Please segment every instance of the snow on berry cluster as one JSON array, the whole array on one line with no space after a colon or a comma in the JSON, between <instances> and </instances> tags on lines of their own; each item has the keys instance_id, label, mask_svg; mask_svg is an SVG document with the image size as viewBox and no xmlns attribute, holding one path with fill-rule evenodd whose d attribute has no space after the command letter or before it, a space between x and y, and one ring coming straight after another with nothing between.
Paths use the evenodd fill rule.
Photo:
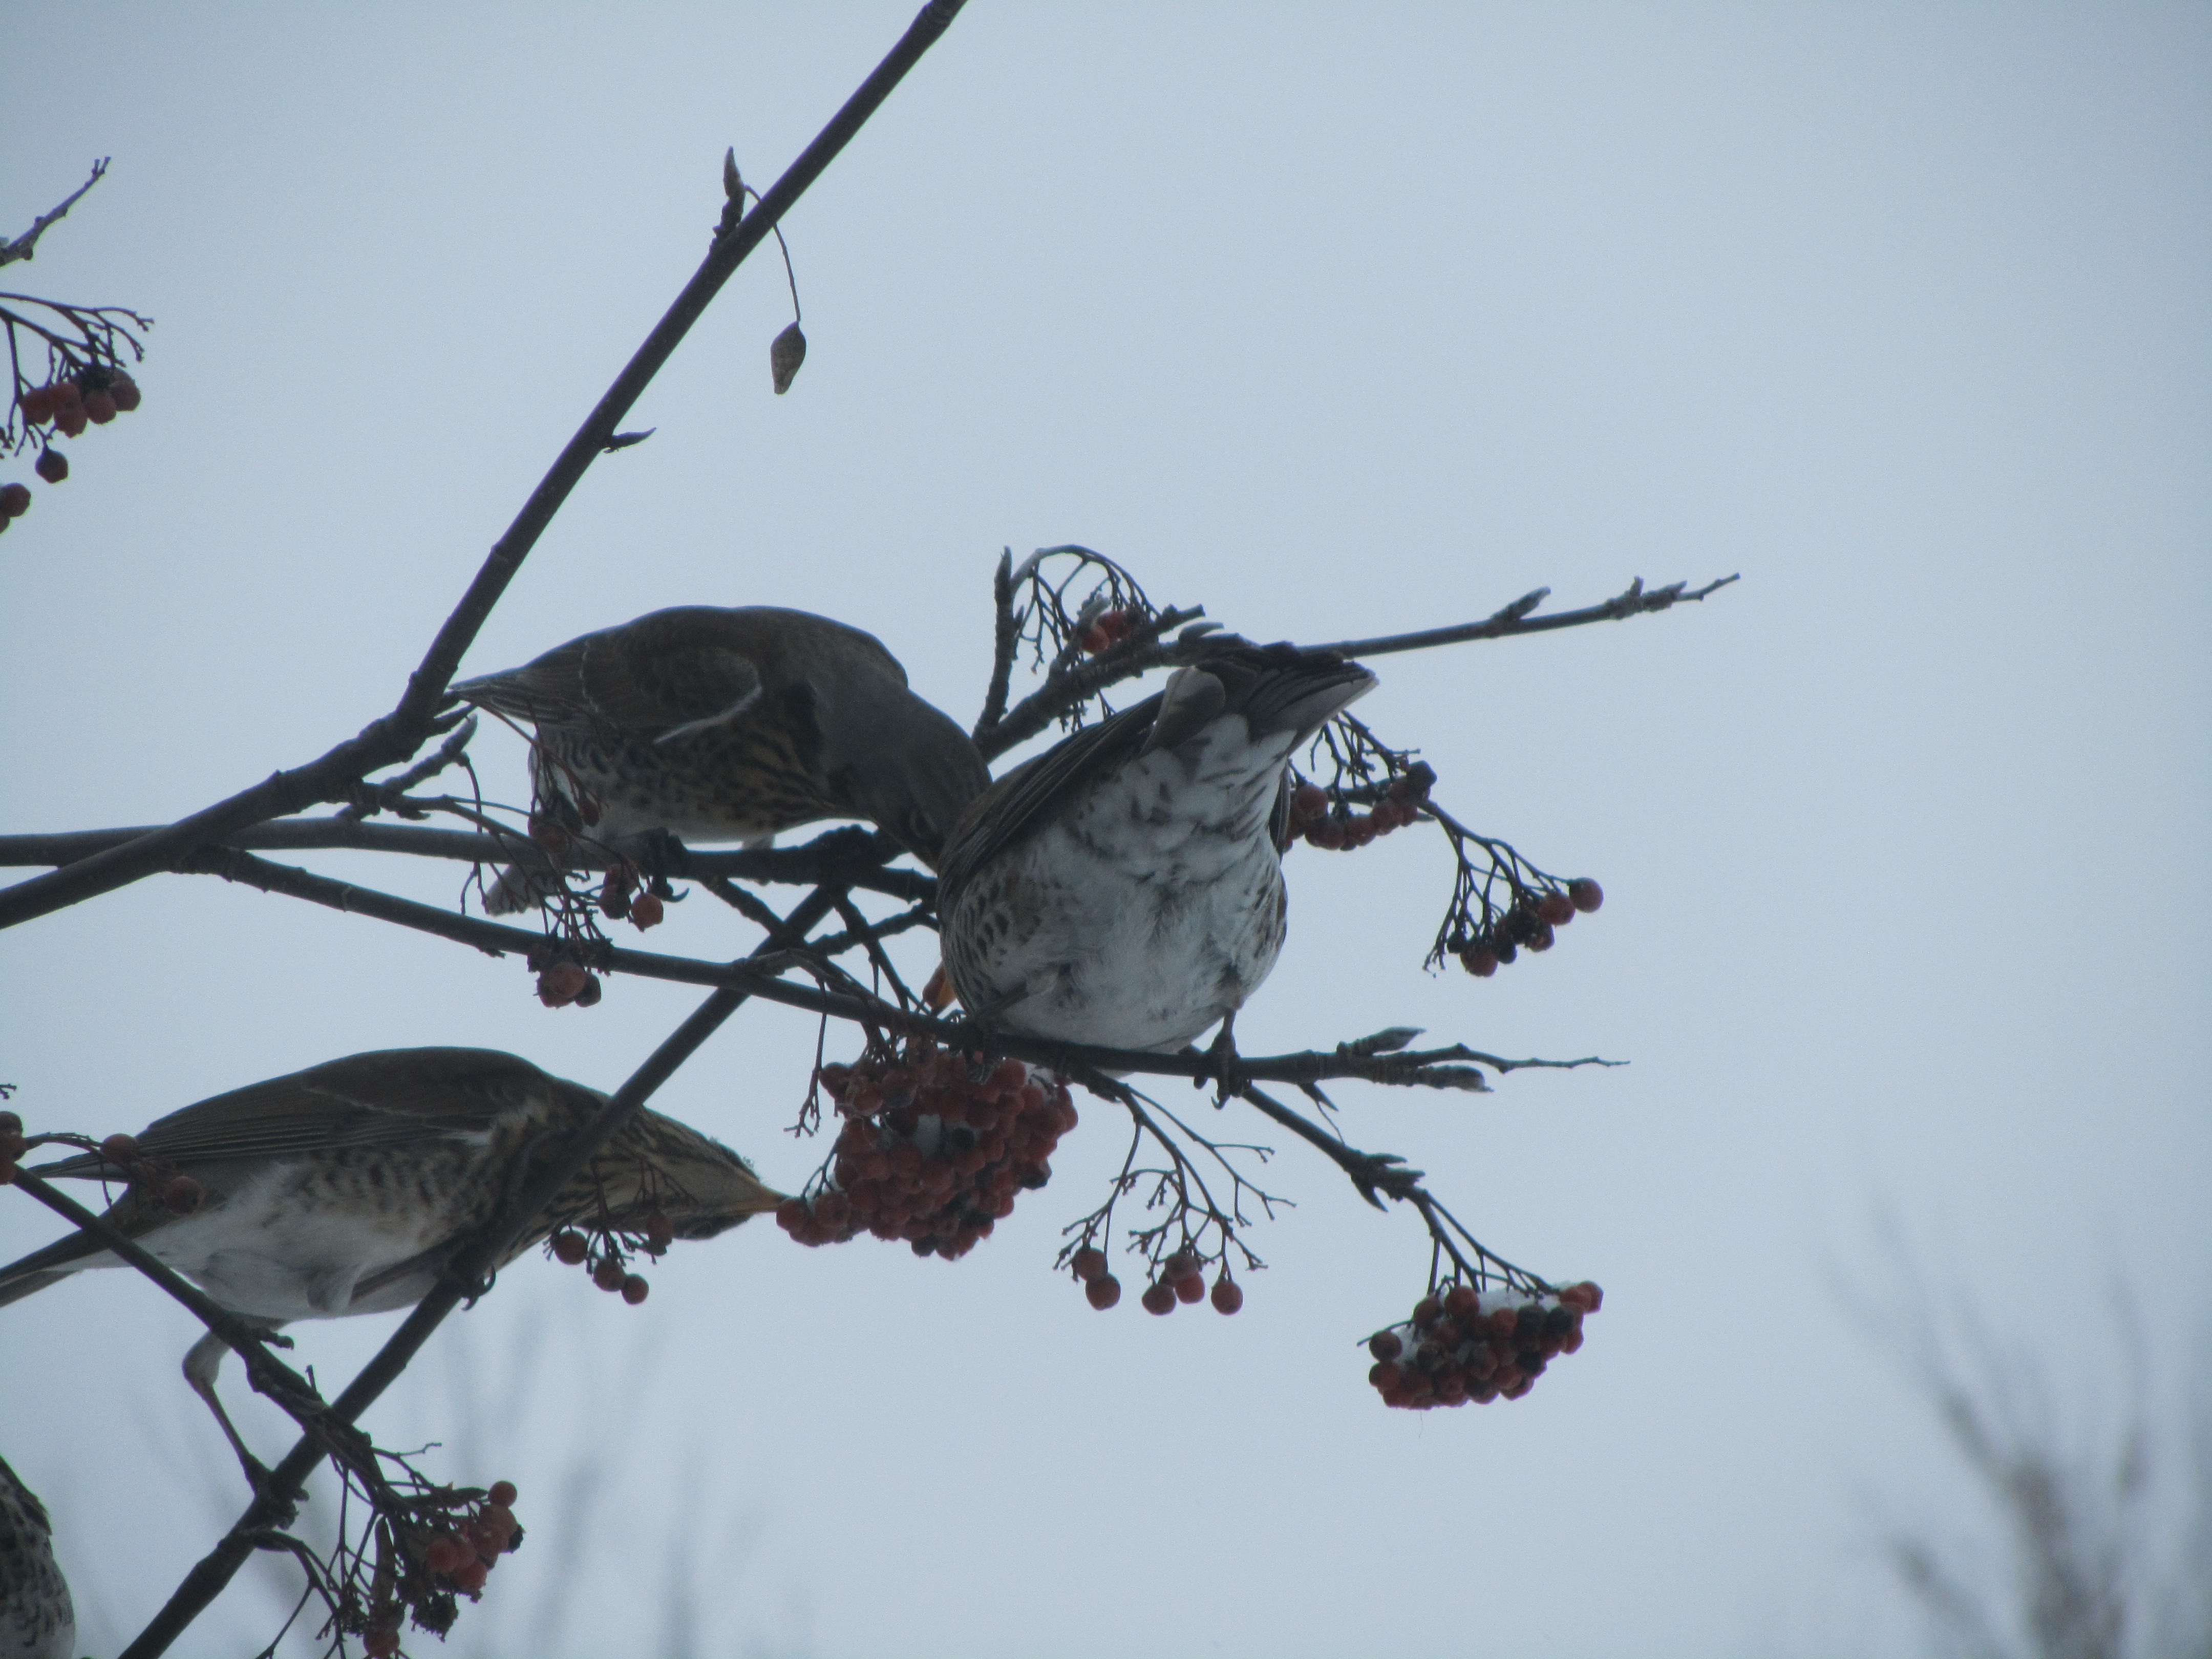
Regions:
<instances>
[{"instance_id":1,"label":"snow on berry cluster","mask_svg":"<svg viewBox=\"0 0 2212 1659\"><path fill-rule=\"evenodd\" d=\"M1311 783L1301 783L1292 793L1285 846L1301 839L1317 848L1340 851L1367 845L1378 836L1415 823L1437 776L1425 763L1416 763L1393 779L1370 811L1356 813L1340 802L1333 807L1328 793Z\"/></svg>"},{"instance_id":2,"label":"snow on berry cluster","mask_svg":"<svg viewBox=\"0 0 2212 1659\"><path fill-rule=\"evenodd\" d=\"M1522 1397L1558 1354L1575 1352L1582 1346L1582 1319L1601 1306L1601 1292L1595 1284L1584 1282L1540 1295L1512 1290L1479 1291L1463 1282L1423 1297L1409 1320L1376 1333L1366 1344L1375 1360L1368 1378L1389 1407L1417 1410Z\"/></svg>"},{"instance_id":3,"label":"snow on berry cluster","mask_svg":"<svg viewBox=\"0 0 2212 1659\"><path fill-rule=\"evenodd\" d=\"M567 1266L589 1266L592 1281L604 1291L620 1293L626 1303L635 1307L647 1298L650 1285L642 1276L629 1271L621 1241L613 1232L602 1229L589 1234L574 1228L563 1228L547 1239L547 1248L556 1259ZM674 1239L674 1226L665 1212L656 1208L647 1214L643 1224L643 1249L656 1259L669 1249Z\"/></svg>"},{"instance_id":4,"label":"snow on berry cluster","mask_svg":"<svg viewBox=\"0 0 2212 1659\"><path fill-rule=\"evenodd\" d=\"M922 1042L896 1055L867 1056L850 1066L824 1065L817 1077L845 1120L828 1163L806 1196L787 1199L776 1211L779 1224L808 1246L842 1242L866 1231L883 1239L905 1239L917 1255L963 1256L1012 1212L1018 1190L1044 1187L1049 1177L1048 1157L1079 1120L1066 1086L1056 1075L1012 1059L983 1062Z\"/></svg>"},{"instance_id":5,"label":"snow on berry cluster","mask_svg":"<svg viewBox=\"0 0 2212 1659\"><path fill-rule=\"evenodd\" d=\"M1202 1261L1194 1250L1186 1248L1169 1255L1159 1264L1158 1274L1139 1298L1140 1305L1157 1316L1171 1313L1180 1304L1194 1304L1209 1297ZM1090 1305L1102 1311L1117 1305L1122 1288L1109 1270L1106 1255L1095 1246L1086 1244L1074 1252L1070 1263L1077 1279L1084 1284ZM1209 1292L1212 1306L1224 1316L1237 1313L1244 1301L1241 1287L1229 1276L1225 1261Z\"/></svg>"},{"instance_id":6,"label":"snow on berry cluster","mask_svg":"<svg viewBox=\"0 0 2212 1659\"><path fill-rule=\"evenodd\" d=\"M1513 907L1504 911L1477 937L1461 946L1456 954L1468 973L1485 978L1494 975L1499 966L1514 963L1522 947L1535 952L1547 951L1556 941L1556 930L1571 923L1577 914L1595 913L1603 903L1603 890L1594 878L1579 878L1568 882L1563 889L1520 892Z\"/></svg>"},{"instance_id":7,"label":"snow on berry cluster","mask_svg":"<svg viewBox=\"0 0 2212 1659\"><path fill-rule=\"evenodd\" d=\"M520 1548L523 1535L512 1509L518 1494L513 1483L500 1480L482 1494L454 1493L444 1500L455 1505L423 1527L398 1527L401 1559L395 1572L379 1572L375 1601L362 1630L363 1652L372 1659L386 1659L399 1651L402 1618L411 1611L416 1626L442 1637L453 1621L455 1595L478 1598L499 1557Z\"/></svg>"},{"instance_id":8,"label":"snow on berry cluster","mask_svg":"<svg viewBox=\"0 0 2212 1659\"><path fill-rule=\"evenodd\" d=\"M50 423L55 431L73 439L82 434L88 423L104 424L141 406L142 394L131 375L120 368L95 363L50 384L22 391L17 401L27 428ZM24 483L11 482L0 486L0 530L30 507L33 492ZM69 477L70 465L65 453L53 447L49 435L33 469L46 483L57 484Z\"/></svg>"}]
</instances>

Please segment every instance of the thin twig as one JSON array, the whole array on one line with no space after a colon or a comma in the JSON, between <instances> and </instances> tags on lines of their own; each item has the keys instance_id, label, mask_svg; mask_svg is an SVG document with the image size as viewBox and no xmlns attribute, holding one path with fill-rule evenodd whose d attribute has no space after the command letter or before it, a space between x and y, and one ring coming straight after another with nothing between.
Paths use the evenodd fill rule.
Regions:
<instances>
[{"instance_id":1,"label":"thin twig","mask_svg":"<svg viewBox=\"0 0 2212 1659\"><path fill-rule=\"evenodd\" d=\"M1528 613L1548 594L1547 589L1518 600L1484 621L1375 638L1335 641L1304 648L1360 658L1470 641L1546 632L1664 611L1679 603L1698 601L1741 578L1732 574L1692 591L1680 581L1646 592L1639 577L1622 594L1595 605L1544 617L1532 617Z\"/></svg>"},{"instance_id":2,"label":"thin twig","mask_svg":"<svg viewBox=\"0 0 2212 1659\"><path fill-rule=\"evenodd\" d=\"M0 266L33 258L37 241L50 225L65 216L72 206L103 178L110 160L103 157L94 162L88 179L52 210L38 217L30 229L13 240L0 246Z\"/></svg>"}]
</instances>

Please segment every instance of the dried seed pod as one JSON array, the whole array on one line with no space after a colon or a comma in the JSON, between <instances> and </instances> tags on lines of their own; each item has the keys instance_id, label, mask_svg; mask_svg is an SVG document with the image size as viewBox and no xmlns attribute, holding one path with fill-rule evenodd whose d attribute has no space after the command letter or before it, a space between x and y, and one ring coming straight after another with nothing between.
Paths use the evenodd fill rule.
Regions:
<instances>
[{"instance_id":1,"label":"dried seed pod","mask_svg":"<svg viewBox=\"0 0 2212 1659\"><path fill-rule=\"evenodd\" d=\"M771 366L775 393L780 396L787 392L805 359L806 349L805 338L799 323L795 321L778 334L771 346Z\"/></svg>"}]
</instances>

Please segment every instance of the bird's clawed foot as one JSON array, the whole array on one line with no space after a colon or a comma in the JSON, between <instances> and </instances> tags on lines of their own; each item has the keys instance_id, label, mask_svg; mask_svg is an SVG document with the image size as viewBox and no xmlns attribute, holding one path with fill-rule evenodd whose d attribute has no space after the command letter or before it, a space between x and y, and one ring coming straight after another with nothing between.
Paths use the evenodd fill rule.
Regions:
<instances>
[{"instance_id":1,"label":"bird's clawed foot","mask_svg":"<svg viewBox=\"0 0 2212 1659\"><path fill-rule=\"evenodd\" d=\"M1239 1057L1233 1037L1235 1012L1231 1011L1223 1019L1215 1040L1206 1052L1212 1069L1209 1074L1217 1085L1217 1105L1224 1105L1227 1100L1241 1092L1245 1081L1238 1066Z\"/></svg>"},{"instance_id":2,"label":"bird's clawed foot","mask_svg":"<svg viewBox=\"0 0 2212 1659\"><path fill-rule=\"evenodd\" d=\"M647 890L666 902L681 899L671 886L671 878L690 877L690 869L688 848L679 837L665 829L656 828L609 840L608 849L637 866Z\"/></svg>"}]
</instances>

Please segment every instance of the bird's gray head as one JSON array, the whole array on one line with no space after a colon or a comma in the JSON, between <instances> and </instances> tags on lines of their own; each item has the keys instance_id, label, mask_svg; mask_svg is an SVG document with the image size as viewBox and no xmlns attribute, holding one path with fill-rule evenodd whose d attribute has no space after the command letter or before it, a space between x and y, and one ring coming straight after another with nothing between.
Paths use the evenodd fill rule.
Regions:
<instances>
[{"instance_id":1,"label":"bird's gray head","mask_svg":"<svg viewBox=\"0 0 2212 1659\"><path fill-rule=\"evenodd\" d=\"M866 743L855 748L861 758L831 782L854 811L872 820L933 867L959 815L991 781L985 762L968 735L936 708L909 694L899 706L880 711Z\"/></svg>"}]
</instances>

